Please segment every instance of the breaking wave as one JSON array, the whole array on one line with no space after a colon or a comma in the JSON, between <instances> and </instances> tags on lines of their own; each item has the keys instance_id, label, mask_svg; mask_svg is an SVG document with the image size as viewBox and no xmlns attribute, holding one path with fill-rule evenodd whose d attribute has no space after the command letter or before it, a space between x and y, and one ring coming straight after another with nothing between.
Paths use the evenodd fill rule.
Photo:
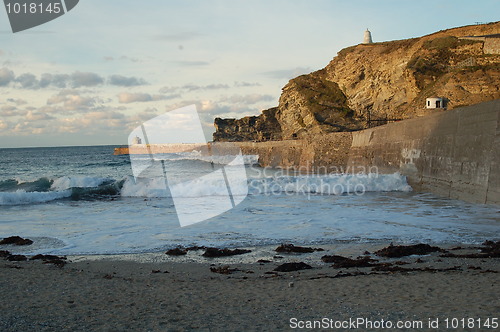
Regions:
<instances>
[{"instance_id":1,"label":"breaking wave","mask_svg":"<svg viewBox=\"0 0 500 332\"><path fill-rule=\"evenodd\" d=\"M63 199L81 200L90 199L99 199L119 195L123 181L116 181L112 179L91 177L70 177L67 176L54 179L42 178L32 181L23 182L25 181L14 179L10 179L0 182L0 205L23 205L43 203Z\"/></svg>"},{"instance_id":2,"label":"breaking wave","mask_svg":"<svg viewBox=\"0 0 500 332\"><path fill-rule=\"evenodd\" d=\"M135 179L131 176L118 180L108 178L90 177L70 177L66 176L54 179L43 178L30 182L24 182L16 180L8 180L0 182L0 205L21 205L43 203L61 199L82 200L105 200L116 196L129 197L159 198L170 197L188 197L224 196L229 194L237 196L254 195L271 195L294 194L300 195L319 194L323 195L362 194L366 192L384 192L395 191L408 192L413 189L407 184L406 177L398 173L390 174L369 174L365 175L355 174L282 176L247 179L243 174L233 173L226 168L225 177L220 170L185 182L178 182L169 186L167 181L162 177Z\"/></svg>"}]
</instances>

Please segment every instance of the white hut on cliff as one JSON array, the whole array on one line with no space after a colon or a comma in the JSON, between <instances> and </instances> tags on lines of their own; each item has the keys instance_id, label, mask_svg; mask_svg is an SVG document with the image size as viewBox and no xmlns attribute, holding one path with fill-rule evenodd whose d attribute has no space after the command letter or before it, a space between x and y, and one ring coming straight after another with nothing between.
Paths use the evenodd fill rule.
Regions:
<instances>
[{"instance_id":1,"label":"white hut on cliff","mask_svg":"<svg viewBox=\"0 0 500 332\"><path fill-rule=\"evenodd\" d=\"M444 109L445 107L445 99L441 97L428 97L430 98L426 98L426 108L429 109Z\"/></svg>"}]
</instances>

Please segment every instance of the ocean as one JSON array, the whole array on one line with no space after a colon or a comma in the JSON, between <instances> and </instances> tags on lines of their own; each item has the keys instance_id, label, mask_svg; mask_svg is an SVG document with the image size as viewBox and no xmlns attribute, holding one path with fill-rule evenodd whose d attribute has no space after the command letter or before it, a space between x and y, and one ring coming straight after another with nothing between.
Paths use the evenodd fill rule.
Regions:
<instances>
[{"instance_id":1,"label":"ocean","mask_svg":"<svg viewBox=\"0 0 500 332\"><path fill-rule=\"evenodd\" d=\"M497 239L500 232L500 212L497 206L480 205L414 192L401 174L377 175L338 174L332 175L296 174L276 169L263 169L257 166L258 156L245 156L245 169L248 178L244 188L231 187L234 193L243 193L235 207L205 220L182 228L179 222L178 209L170 191L160 184L174 183L192 199L188 209L197 210L207 208L202 203L206 197L219 201L224 198L225 183L201 181L196 187L182 188L184 182L177 179L196 179L221 169L229 161L213 159L191 152L164 155L162 165L169 173L161 172L142 178L134 178L129 155L113 155L114 146L41 148L0 149L0 238L16 235L32 239L35 244L8 250L25 254L96 255L159 252L179 246L253 247L290 243L299 245L340 244L364 243L368 244L419 243L476 244L488 239Z\"/></svg>"}]
</instances>

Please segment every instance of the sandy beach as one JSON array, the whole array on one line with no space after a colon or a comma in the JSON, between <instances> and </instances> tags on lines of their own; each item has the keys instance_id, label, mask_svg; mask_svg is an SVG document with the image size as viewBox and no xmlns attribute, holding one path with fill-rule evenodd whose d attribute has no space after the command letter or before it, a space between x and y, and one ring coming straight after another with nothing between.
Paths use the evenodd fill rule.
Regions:
<instances>
[{"instance_id":1,"label":"sandy beach","mask_svg":"<svg viewBox=\"0 0 500 332\"><path fill-rule=\"evenodd\" d=\"M483 330L477 325L497 317L500 310L499 258L474 258L442 257L443 253L435 252L428 255L387 258L370 255L379 264L385 263L386 268L368 267L336 268L316 258L318 254L277 254L270 262L238 263L232 258L215 258L200 262L192 262L181 257L163 261L150 258L166 256L163 252L150 256L149 261L142 256L68 257L69 263L62 267L39 260L31 260L22 262L0 261L1 299L0 331L278 331L312 327L341 331L357 320L356 331L385 330L380 324L394 324L393 330L406 330L395 327L398 323L412 324L418 330L446 330L446 318L451 331L464 328L452 329L451 323L463 324L457 320L473 318L475 326L465 326L467 331ZM294 272L273 272L281 263L307 261L313 268ZM448 251L454 255L474 254L479 251L476 247ZM429 319L435 323L438 318L439 328L429 328ZM330 249L320 255L333 255Z\"/></svg>"}]
</instances>

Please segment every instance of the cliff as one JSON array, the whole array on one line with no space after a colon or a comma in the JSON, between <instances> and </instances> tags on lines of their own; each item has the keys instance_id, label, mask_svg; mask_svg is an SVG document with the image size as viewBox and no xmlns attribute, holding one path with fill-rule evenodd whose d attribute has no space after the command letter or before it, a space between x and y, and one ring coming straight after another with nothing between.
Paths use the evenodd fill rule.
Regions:
<instances>
[{"instance_id":1,"label":"cliff","mask_svg":"<svg viewBox=\"0 0 500 332\"><path fill-rule=\"evenodd\" d=\"M342 50L324 69L292 79L284 88L277 107L265 111L259 116L240 119L215 119L214 141L260 141L305 138L341 131L354 131L396 120L412 118L423 114L425 98L432 96L446 97L448 109L469 105L500 98L500 51L490 45L498 45L495 35L500 33L500 21L491 24L468 26L446 30L422 37L404 40L352 46ZM492 38L467 38L471 36L486 36Z\"/></svg>"},{"instance_id":2,"label":"cliff","mask_svg":"<svg viewBox=\"0 0 500 332\"><path fill-rule=\"evenodd\" d=\"M214 122L216 130L214 134L214 141L257 141L282 140L281 127L275 116L277 108L272 108L267 110L264 110L260 116L245 117L241 119L226 119L216 118Z\"/></svg>"}]
</instances>

